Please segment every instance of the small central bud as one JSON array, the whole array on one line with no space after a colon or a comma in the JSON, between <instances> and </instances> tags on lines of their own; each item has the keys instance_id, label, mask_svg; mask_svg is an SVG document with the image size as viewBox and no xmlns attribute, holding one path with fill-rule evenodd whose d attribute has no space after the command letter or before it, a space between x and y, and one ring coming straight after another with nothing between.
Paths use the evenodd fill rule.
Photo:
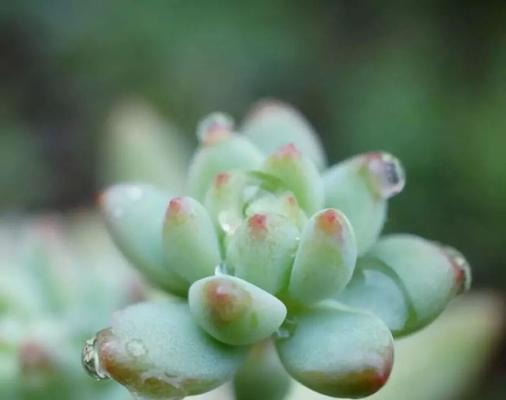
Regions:
<instances>
[{"instance_id":1,"label":"small central bud","mask_svg":"<svg viewBox=\"0 0 506 400\"><path fill-rule=\"evenodd\" d=\"M296 159L300 158L301 154L294 144L290 142L290 144L285 145L278 149L274 154L275 157L281 159Z\"/></svg>"},{"instance_id":2,"label":"small central bud","mask_svg":"<svg viewBox=\"0 0 506 400\"><path fill-rule=\"evenodd\" d=\"M217 112L211 114L201 121L197 129L197 135L201 143L207 146L216 144L231 135L234 127L234 123L231 117L223 113Z\"/></svg>"}]
</instances>

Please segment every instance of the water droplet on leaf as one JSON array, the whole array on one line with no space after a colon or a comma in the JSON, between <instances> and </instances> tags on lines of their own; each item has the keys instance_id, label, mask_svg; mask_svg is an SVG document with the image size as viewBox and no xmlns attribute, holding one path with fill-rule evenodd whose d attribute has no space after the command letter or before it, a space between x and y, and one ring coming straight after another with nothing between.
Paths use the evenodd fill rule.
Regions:
<instances>
[{"instance_id":1,"label":"water droplet on leaf","mask_svg":"<svg viewBox=\"0 0 506 400\"><path fill-rule=\"evenodd\" d=\"M125 348L128 354L133 357L136 358L141 358L147 355L147 351L142 341L138 339L132 339L125 344Z\"/></svg>"},{"instance_id":2,"label":"water droplet on leaf","mask_svg":"<svg viewBox=\"0 0 506 400\"><path fill-rule=\"evenodd\" d=\"M84 345L82 350L81 359L83 367L88 374L95 379L99 381L109 379L107 372L102 368L100 364L100 360L97 347L97 338L100 332L92 338L86 341Z\"/></svg>"}]
</instances>

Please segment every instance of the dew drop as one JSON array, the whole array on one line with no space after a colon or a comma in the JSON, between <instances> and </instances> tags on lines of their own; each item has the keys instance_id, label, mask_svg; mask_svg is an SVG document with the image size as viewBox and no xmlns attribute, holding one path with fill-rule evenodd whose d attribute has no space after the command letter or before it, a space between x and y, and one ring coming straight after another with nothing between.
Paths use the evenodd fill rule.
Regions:
<instances>
[{"instance_id":1,"label":"dew drop","mask_svg":"<svg viewBox=\"0 0 506 400\"><path fill-rule=\"evenodd\" d=\"M405 176L403 168L399 161L394 157L386 153L373 153L368 155L367 162L368 169L372 176L374 188L382 198L388 199L401 192L406 184Z\"/></svg>"},{"instance_id":2,"label":"dew drop","mask_svg":"<svg viewBox=\"0 0 506 400\"><path fill-rule=\"evenodd\" d=\"M141 358L147 355L148 352L144 345L142 341L138 339L133 339L128 341L125 345L125 349L126 351L131 357L136 358Z\"/></svg>"},{"instance_id":3,"label":"dew drop","mask_svg":"<svg viewBox=\"0 0 506 400\"><path fill-rule=\"evenodd\" d=\"M293 336L297 327L298 323L298 321L293 317L287 317L281 326L275 334L275 336L279 339L284 340L288 339Z\"/></svg>"},{"instance_id":4,"label":"dew drop","mask_svg":"<svg viewBox=\"0 0 506 400\"><path fill-rule=\"evenodd\" d=\"M187 395L182 385L181 378L167 374L168 373L158 374L147 373L143 376L141 376L143 389L142 393L135 389L129 385L125 385L136 400L183 400Z\"/></svg>"},{"instance_id":5,"label":"dew drop","mask_svg":"<svg viewBox=\"0 0 506 400\"><path fill-rule=\"evenodd\" d=\"M88 374L95 379L99 381L108 379L110 378L104 369L100 366L100 358L98 353L97 344L97 338L100 332L92 338L86 341L84 345L82 350L81 359L83 367Z\"/></svg>"},{"instance_id":6,"label":"dew drop","mask_svg":"<svg viewBox=\"0 0 506 400\"><path fill-rule=\"evenodd\" d=\"M453 248L448 246L441 246L444 253L450 262L452 268L455 275L455 282L456 286L457 294L460 294L470 289L471 283L471 271L470 266L466 259L460 252Z\"/></svg>"},{"instance_id":7,"label":"dew drop","mask_svg":"<svg viewBox=\"0 0 506 400\"><path fill-rule=\"evenodd\" d=\"M214 274L216 276L222 276L226 275L230 276L233 275L232 271L230 270L225 262L221 262L215 267Z\"/></svg>"},{"instance_id":8,"label":"dew drop","mask_svg":"<svg viewBox=\"0 0 506 400\"><path fill-rule=\"evenodd\" d=\"M228 235L233 234L240 224L240 220L237 216L235 212L228 210L219 213L218 218L218 222L222 230Z\"/></svg>"}]
</instances>

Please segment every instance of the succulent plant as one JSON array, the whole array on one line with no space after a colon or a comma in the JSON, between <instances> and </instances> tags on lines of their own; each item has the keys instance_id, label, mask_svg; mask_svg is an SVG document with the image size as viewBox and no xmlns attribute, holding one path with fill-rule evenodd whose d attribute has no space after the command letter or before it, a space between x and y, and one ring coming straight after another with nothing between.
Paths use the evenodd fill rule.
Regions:
<instances>
[{"instance_id":1,"label":"succulent plant","mask_svg":"<svg viewBox=\"0 0 506 400\"><path fill-rule=\"evenodd\" d=\"M120 399L125 397L125 390L115 385L98 385L86 378L78 364L83 340L88 336L90 327L100 328L109 319L109 314L119 307L123 307L144 297L144 290L135 272L128 268L108 239L97 217L87 212L77 216L42 215L34 217L5 217L0 219L0 398L12 400L53 400Z\"/></svg>"},{"instance_id":2,"label":"succulent plant","mask_svg":"<svg viewBox=\"0 0 506 400\"><path fill-rule=\"evenodd\" d=\"M405 234L379 237L386 218L388 199L403 190L405 177L399 160L384 152L364 153L325 169L325 156L316 134L301 114L285 104L271 100L255 107L237 133L231 118L221 113L210 114L196 129L200 144L190 164L187 193L170 193L145 183L121 182L105 190L99 200L110 234L125 255L152 284L168 294L162 299L136 304L114 314L112 324L87 342L83 350L84 367L97 379L111 378L128 388L137 399L176 399L203 393L233 379L237 399L247 399L248 388L265 380L262 399L282 399L288 389L289 375L312 390L334 397L365 397L379 390L388 380L394 361L393 338L413 333L430 323L443 311L451 299L470 287L470 269L462 255L452 248L419 237Z\"/></svg>"}]
</instances>

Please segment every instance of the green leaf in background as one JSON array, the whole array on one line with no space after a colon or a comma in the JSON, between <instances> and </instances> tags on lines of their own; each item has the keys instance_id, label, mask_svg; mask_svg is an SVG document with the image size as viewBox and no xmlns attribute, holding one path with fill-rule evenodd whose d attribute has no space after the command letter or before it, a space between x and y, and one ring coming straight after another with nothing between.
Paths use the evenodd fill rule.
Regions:
<instances>
[{"instance_id":1,"label":"green leaf in background","mask_svg":"<svg viewBox=\"0 0 506 400\"><path fill-rule=\"evenodd\" d=\"M185 186L184 182L190 154L189 145L182 135L168 121L164 121L150 106L139 100L130 100L117 105L109 117L108 129L102 141L101 152L100 176L102 185L109 185L121 182L140 182L151 184L174 193L181 193Z\"/></svg>"}]
</instances>

